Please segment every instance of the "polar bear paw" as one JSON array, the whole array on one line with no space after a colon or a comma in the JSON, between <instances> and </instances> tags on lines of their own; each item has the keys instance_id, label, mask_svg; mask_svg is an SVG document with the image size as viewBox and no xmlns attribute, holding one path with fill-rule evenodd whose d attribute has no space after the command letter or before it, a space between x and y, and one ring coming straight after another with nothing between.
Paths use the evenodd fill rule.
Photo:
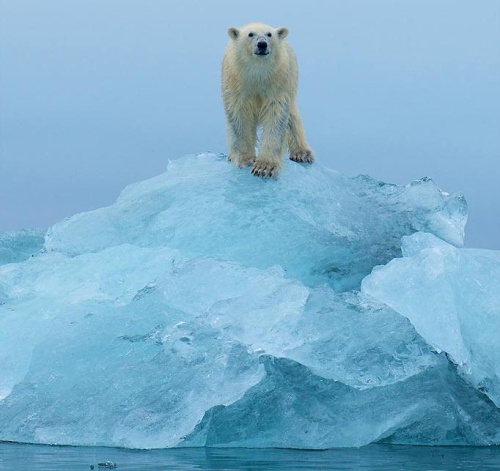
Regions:
<instances>
[{"instance_id":1,"label":"polar bear paw","mask_svg":"<svg viewBox=\"0 0 500 471\"><path fill-rule=\"evenodd\" d=\"M247 167L251 165L255 162L255 155L230 154L228 157L228 160L233 163L236 167L240 168Z\"/></svg>"},{"instance_id":2,"label":"polar bear paw","mask_svg":"<svg viewBox=\"0 0 500 471\"><path fill-rule=\"evenodd\" d=\"M281 167L280 162L276 161L257 160L254 164L251 173L256 176L266 178L276 178L280 171Z\"/></svg>"},{"instance_id":3,"label":"polar bear paw","mask_svg":"<svg viewBox=\"0 0 500 471\"><path fill-rule=\"evenodd\" d=\"M228 156L228 160L232 162L235 166L239 168L243 168L252 165L255 161L256 157L254 155L236 154L231 154Z\"/></svg>"},{"instance_id":4,"label":"polar bear paw","mask_svg":"<svg viewBox=\"0 0 500 471\"><path fill-rule=\"evenodd\" d=\"M290 153L290 160L297 162L306 163L311 163L315 161L314 156L311 150L307 149L302 149L291 152Z\"/></svg>"}]
</instances>

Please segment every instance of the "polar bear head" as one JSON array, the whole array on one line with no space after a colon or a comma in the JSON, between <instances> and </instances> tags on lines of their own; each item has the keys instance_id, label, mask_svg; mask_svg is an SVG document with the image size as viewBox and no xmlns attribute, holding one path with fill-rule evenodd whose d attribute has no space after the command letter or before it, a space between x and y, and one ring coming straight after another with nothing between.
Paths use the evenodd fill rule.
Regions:
<instances>
[{"instance_id":1,"label":"polar bear head","mask_svg":"<svg viewBox=\"0 0 500 471\"><path fill-rule=\"evenodd\" d=\"M286 27L274 28L268 25L261 23L250 23L240 28L232 27L228 29L228 34L230 38L238 43L239 48L245 51L250 55L255 57L262 58L272 55L281 42L288 34L288 30Z\"/></svg>"}]
</instances>

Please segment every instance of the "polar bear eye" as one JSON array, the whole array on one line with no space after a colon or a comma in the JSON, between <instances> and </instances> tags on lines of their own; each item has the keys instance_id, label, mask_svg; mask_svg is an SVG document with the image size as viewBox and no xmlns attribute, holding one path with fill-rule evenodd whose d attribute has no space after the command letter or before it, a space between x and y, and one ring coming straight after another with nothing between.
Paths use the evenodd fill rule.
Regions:
<instances>
[{"instance_id":1,"label":"polar bear eye","mask_svg":"<svg viewBox=\"0 0 500 471\"><path fill-rule=\"evenodd\" d=\"M254 35L254 33L249 33L248 35L249 37L253 37Z\"/></svg>"},{"instance_id":2,"label":"polar bear eye","mask_svg":"<svg viewBox=\"0 0 500 471\"><path fill-rule=\"evenodd\" d=\"M266 36L270 38L271 36L272 38L272 34L271 33L267 33Z\"/></svg>"}]
</instances>

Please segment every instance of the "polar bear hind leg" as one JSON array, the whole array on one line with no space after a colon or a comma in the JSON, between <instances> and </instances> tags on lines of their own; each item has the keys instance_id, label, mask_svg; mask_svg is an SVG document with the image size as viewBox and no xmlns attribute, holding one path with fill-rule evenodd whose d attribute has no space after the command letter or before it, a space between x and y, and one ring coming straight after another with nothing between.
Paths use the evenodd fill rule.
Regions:
<instances>
[{"instance_id":1,"label":"polar bear hind leg","mask_svg":"<svg viewBox=\"0 0 500 471\"><path fill-rule=\"evenodd\" d=\"M301 119L296 105L294 103L291 107L288 131L287 136L287 140L289 151L290 160L297 162L310 163L314 162L314 156L306 141Z\"/></svg>"}]
</instances>

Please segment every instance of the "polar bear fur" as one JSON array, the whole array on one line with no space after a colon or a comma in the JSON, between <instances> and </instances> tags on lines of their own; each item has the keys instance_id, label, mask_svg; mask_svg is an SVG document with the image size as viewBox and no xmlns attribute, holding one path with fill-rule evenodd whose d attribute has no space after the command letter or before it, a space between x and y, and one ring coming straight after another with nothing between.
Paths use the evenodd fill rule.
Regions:
<instances>
[{"instance_id":1,"label":"polar bear fur","mask_svg":"<svg viewBox=\"0 0 500 471\"><path fill-rule=\"evenodd\" d=\"M313 154L306 141L303 128L296 102L298 78L298 66L295 54L286 40L289 31L286 27L276 28L260 23L251 23L239 28L228 28L228 34L230 39L225 52L222 65L222 94L226 115L229 158L238 168L253 165L252 174L263 177L276 177L281 169L284 155L288 147L291 161L312 163L314 159ZM258 157L256 155L257 127L262 127Z\"/></svg>"}]
</instances>

